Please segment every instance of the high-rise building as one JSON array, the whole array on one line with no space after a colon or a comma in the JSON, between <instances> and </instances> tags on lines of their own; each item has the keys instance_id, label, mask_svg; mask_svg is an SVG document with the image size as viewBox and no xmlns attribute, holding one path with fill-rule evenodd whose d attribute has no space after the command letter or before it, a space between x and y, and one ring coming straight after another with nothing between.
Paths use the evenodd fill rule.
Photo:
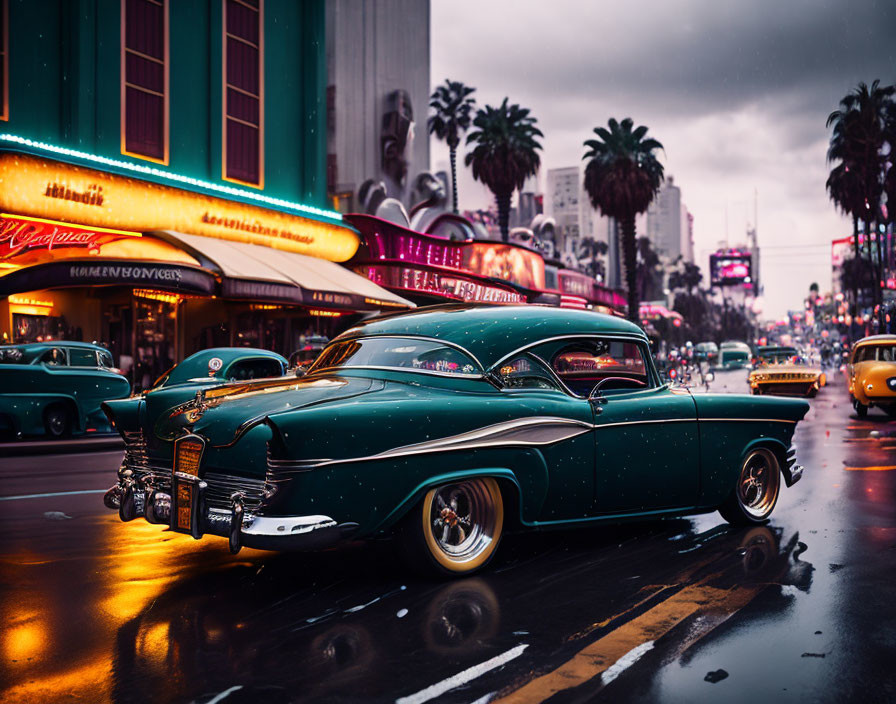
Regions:
<instances>
[{"instance_id":1,"label":"high-rise building","mask_svg":"<svg viewBox=\"0 0 896 704\"><path fill-rule=\"evenodd\" d=\"M558 254L575 254L582 238L595 238L602 241L608 241L608 220L595 211L583 186L583 176L579 167L565 167L548 170L545 209L545 213L556 220L557 244Z\"/></svg>"},{"instance_id":2,"label":"high-rise building","mask_svg":"<svg viewBox=\"0 0 896 704\"><path fill-rule=\"evenodd\" d=\"M681 211L681 253L682 257L685 261L693 263L694 259L693 225L694 217L693 215L687 208L683 202L680 209Z\"/></svg>"},{"instance_id":3,"label":"high-rise building","mask_svg":"<svg viewBox=\"0 0 896 704\"><path fill-rule=\"evenodd\" d=\"M683 254L682 213L681 193L679 188L675 186L673 177L669 176L650 205L647 212L647 234L655 250L660 254L674 260Z\"/></svg>"},{"instance_id":4,"label":"high-rise building","mask_svg":"<svg viewBox=\"0 0 896 704\"><path fill-rule=\"evenodd\" d=\"M326 5L327 139L327 191L343 211L357 209L356 195L362 183L371 178L384 183L387 195L410 205L409 198L414 176L429 169L429 141L426 127L430 92L430 4L428 0L374 0L368 3L349 0L330 0Z\"/></svg>"}]
</instances>

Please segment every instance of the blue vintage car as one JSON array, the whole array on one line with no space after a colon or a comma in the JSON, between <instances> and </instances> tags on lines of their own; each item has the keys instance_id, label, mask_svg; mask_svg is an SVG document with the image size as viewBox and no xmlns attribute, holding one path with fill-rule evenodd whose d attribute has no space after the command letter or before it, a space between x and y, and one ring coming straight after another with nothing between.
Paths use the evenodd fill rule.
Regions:
<instances>
[{"instance_id":1,"label":"blue vintage car","mask_svg":"<svg viewBox=\"0 0 896 704\"><path fill-rule=\"evenodd\" d=\"M288 362L284 356L268 350L242 347L227 347L202 350L188 357L161 376L153 385L153 389L167 388L189 384L206 386L229 381L245 381L255 379L278 377L286 374Z\"/></svg>"},{"instance_id":2,"label":"blue vintage car","mask_svg":"<svg viewBox=\"0 0 896 704\"><path fill-rule=\"evenodd\" d=\"M38 343L0 346L0 432L6 435L26 436L43 434L56 438L91 432L108 432L113 429L99 405L104 401L129 397L131 389L128 380L114 368L111 352L98 345L80 342L53 341Z\"/></svg>"},{"instance_id":3,"label":"blue vintage car","mask_svg":"<svg viewBox=\"0 0 896 704\"><path fill-rule=\"evenodd\" d=\"M733 523L761 523L770 516L783 485L792 486L802 475L790 440L809 407L804 400L720 394L695 394L660 382L643 330L626 321L594 313L533 306L483 306L449 305L364 321L332 340L305 375L209 386L158 388L139 397L103 405L128 443L124 462L104 501L126 522L138 517L199 538L207 534L227 537L234 553L243 546L277 550L321 548L341 541L396 534L402 550L414 564L443 575L467 575L489 563L505 530L529 530L716 511Z\"/></svg>"}]
</instances>

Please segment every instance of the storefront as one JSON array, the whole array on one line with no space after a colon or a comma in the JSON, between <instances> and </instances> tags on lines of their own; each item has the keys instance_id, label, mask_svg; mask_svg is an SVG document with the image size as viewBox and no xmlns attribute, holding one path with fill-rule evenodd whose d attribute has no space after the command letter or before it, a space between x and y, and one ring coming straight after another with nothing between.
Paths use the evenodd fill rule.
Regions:
<instances>
[{"instance_id":1,"label":"storefront","mask_svg":"<svg viewBox=\"0 0 896 704\"><path fill-rule=\"evenodd\" d=\"M259 346L288 355L322 338L329 338L365 313L413 306L410 302L337 264L354 256L359 242L358 234L335 213L188 179L182 184L165 172L155 174L156 182L34 154L33 145L28 153L0 150L0 337L4 343L54 339L97 340L109 345L116 362L141 389L172 364L200 348L227 345ZM246 200L255 199L259 204L212 195L214 191ZM118 163L116 170L150 170ZM168 178L172 185L157 182Z\"/></svg>"}]
</instances>

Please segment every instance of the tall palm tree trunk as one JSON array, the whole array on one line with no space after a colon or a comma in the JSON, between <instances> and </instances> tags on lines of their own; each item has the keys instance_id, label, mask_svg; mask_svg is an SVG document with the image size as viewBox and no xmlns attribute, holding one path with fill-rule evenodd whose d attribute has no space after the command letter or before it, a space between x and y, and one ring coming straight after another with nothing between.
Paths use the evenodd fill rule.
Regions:
<instances>
[{"instance_id":1,"label":"tall palm tree trunk","mask_svg":"<svg viewBox=\"0 0 896 704\"><path fill-rule=\"evenodd\" d=\"M456 177L456 147L451 147L449 151L450 155L451 182L452 188L452 199L453 211L456 215L458 212L458 193Z\"/></svg>"},{"instance_id":2,"label":"tall palm tree trunk","mask_svg":"<svg viewBox=\"0 0 896 704\"><path fill-rule=\"evenodd\" d=\"M509 215L512 196L512 190L510 191L495 194L498 212L498 222L503 242L507 242L509 238Z\"/></svg>"},{"instance_id":3,"label":"tall palm tree trunk","mask_svg":"<svg viewBox=\"0 0 896 704\"><path fill-rule=\"evenodd\" d=\"M861 260L861 256L859 244L858 223L858 216L853 213L853 239L855 255L855 259L858 264ZM854 307L851 314L854 316L858 315L860 310L859 297L859 285L857 277L853 277L853 302Z\"/></svg>"},{"instance_id":4,"label":"tall palm tree trunk","mask_svg":"<svg viewBox=\"0 0 896 704\"><path fill-rule=\"evenodd\" d=\"M868 250L868 257L874 279L872 283L872 290L873 304L877 305L881 303L880 277L880 261L875 262L874 244L872 240L871 220L866 218L863 221Z\"/></svg>"},{"instance_id":5,"label":"tall palm tree trunk","mask_svg":"<svg viewBox=\"0 0 896 704\"><path fill-rule=\"evenodd\" d=\"M620 220L620 238L619 247L623 254L627 292L628 319L636 324L640 325L639 300L637 282L637 258L635 224L634 216L626 216Z\"/></svg>"}]
</instances>

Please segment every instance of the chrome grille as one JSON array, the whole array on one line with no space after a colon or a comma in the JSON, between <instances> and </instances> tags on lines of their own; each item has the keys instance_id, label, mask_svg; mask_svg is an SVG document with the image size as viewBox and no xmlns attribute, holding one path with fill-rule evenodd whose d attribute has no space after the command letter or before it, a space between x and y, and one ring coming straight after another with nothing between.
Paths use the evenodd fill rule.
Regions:
<instances>
[{"instance_id":1,"label":"chrome grille","mask_svg":"<svg viewBox=\"0 0 896 704\"><path fill-rule=\"evenodd\" d=\"M265 481L212 472L205 472L201 479L208 484L204 494L208 507L229 510L231 506L231 496L235 493L240 493L243 497L243 503L246 510L251 511L259 507L264 497ZM144 435L142 431L125 431L123 435L126 443L124 462L127 468L132 470L142 486L146 488L152 488L167 493L171 492L172 467L149 462Z\"/></svg>"},{"instance_id":2,"label":"chrome grille","mask_svg":"<svg viewBox=\"0 0 896 704\"><path fill-rule=\"evenodd\" d=\"M210 472L206 472L203 476L203 480L208 484L204 494L208 507L230 510L231 506L231 496L235 493L240 493L243 497L244 508L249 511L255 510L260 506L264 496L265 481Z\"/></svg>"},{"instance_id":3,"label":"chrome grille","mask_svg":"<svg viewBox=\"0 0 896 704\"><path fill-rule=\"evenodd\" d=\"M123 438L126 444L125 453L125 464L131 469L136 471L142 469L148 468L149 463L148 460L145 438L142 430L138 431L123 431Z\"/></svg>"}]
</instances>

